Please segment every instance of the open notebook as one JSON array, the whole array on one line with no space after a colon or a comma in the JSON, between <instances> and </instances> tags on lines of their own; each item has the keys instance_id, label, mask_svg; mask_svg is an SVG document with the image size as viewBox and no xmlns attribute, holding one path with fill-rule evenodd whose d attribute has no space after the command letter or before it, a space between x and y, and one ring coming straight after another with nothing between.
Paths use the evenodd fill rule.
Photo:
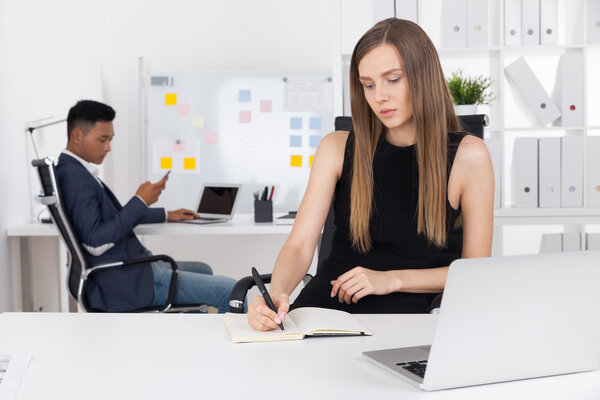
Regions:
<instances>
[{"instance_id":1,"label":"open notebook","mask_svg":"<svg viewBox=\"0 0 600 400\"><path fill-rule=\"evenodd\" d=\"M258 331L249 326L246 314L239 314L227 313L224 318L232 343L295 340L301 340L306 336L342 336L373 335L358 319L351 314L343 311L312 307L305 307L292 310L284 320L284 332L279 329L266 332Z\"/></svg>"}]
</instances>

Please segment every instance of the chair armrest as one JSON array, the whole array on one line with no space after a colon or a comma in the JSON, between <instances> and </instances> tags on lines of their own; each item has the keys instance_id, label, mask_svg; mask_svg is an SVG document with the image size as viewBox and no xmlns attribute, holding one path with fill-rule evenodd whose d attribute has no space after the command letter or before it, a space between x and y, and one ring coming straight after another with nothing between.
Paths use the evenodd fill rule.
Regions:
<instances>
[{"instance_id":1,"label":"chair armrest","mask_svg":"<svg viewBox=\"0 0 600 400\"><path fill-rule=\"evenodd\" d=\"M429 306L427 312L433 314L437 314L441 305L442 300L443 296L443 293L440 293L433 298Z\"/></svg>"},{"instance_id":2,"label":"chair armrest","mask_svg":"<svg viewBox=\"0 0 600 400\"><path fill-rule=\"evenodd\" d=\"M115 262L97 265L82 272L80 283L78 298L82 298L85 284L90 275L99 270L103 270L116 267L123 267L157 261L164 261L170 264L172 271L167 300L165 305L161 312L165 312L171 308L176 287L177 265L175 261L170 256L164 255L151 255L153 256L148 256L133 258Z\"/></svg>"}]
</instances>

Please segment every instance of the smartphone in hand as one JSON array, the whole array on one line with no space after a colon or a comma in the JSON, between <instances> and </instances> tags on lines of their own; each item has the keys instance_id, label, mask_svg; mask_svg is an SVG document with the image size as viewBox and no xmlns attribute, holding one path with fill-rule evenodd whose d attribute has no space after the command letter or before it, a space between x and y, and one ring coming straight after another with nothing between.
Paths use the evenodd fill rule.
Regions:
<instances>
[{"instance_id":1,"label":"smartphone in hand","mask_svg":"<svg viewBox=\"0 0 600 400\"><path fill-rule=\"evenodd\" d=\"M168 170L161 179L162 180L163 180L167 177L169 176L172 171L173 170Z\"/></svg>"}]
</instances>

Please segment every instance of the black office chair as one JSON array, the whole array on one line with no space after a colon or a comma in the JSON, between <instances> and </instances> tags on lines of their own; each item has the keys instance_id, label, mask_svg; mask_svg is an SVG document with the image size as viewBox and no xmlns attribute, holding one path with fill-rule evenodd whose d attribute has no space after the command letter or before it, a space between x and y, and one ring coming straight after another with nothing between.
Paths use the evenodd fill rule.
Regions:
<instances>
[{"instance_id":1,"label":"black office chair","mask_svg":"<svg viewBox=\"0 0 600 400\"><path fill-rule=\"evenodd\" d=\"M127 311L131 312L180 312L206 309L206 305L198 304L172 305L175 290L177 271L177 264L172 258L166 255L156 255L123 260L100 265L88 266L83 255L83 249L75 234L63 207L60 189L57 182L54 164L51 156L43 159L33 160L32 164L37 170L41 185L41 192L38 198L41 203L47 206L61 237L67 248L69 258L67 278L67 286L69 293L82 309L87 312L102 312L90 306L85 295L85 288L88 278L97 271L101 270L151 262L160 260L169 263L173 271L169 287L168 299L163 306L149 307Z\"/></svg>"},{"instance_id":2,"label":"black office chair","mask_svg":"<svg viewBox=\"0 0 600 400\"><path fill-rule=\"evenodd\" d=\"M436 262L436 266L446 266L455 260L461 258L462 254L462 227L452 227L448 235L446 248L442 250L440 256ZM322 265L323 261L327 259L331 251L333 239L333 235L335 231L333 206L335 198L332 201L329 212L324 225L318 248L317 273ZM248 276L238 281L232 291L230 298L230 312L240 313L244 313L243 306L247 292L254 284L252 277ZM463 129L467 132L471 133L483 140L484 129L489 123L488 115L482 114L477 114L475 115L469 115L459 116ZM335 118L334 127L336 131L350 131L352 128L352 118L347 116L339 116ZM442 295L438 294L433 296L428 310L429 312L440 307ZM271 274L260 275L265 283L270 282ZM310 280L310 275L304 278L304 285Z\"/></svg>"}]
</instances>

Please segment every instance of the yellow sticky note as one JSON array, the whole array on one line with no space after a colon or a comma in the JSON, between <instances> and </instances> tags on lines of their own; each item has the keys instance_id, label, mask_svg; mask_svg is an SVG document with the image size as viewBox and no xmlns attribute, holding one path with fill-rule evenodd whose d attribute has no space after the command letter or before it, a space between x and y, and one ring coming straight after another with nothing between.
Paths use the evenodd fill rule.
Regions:
<instances>
[{"instance_id":1,"label":"yellow sticky note","mask_svg":"<svg viewBox=\"0 0 600 400\"><path fill-rule=\"evenodd\" d=\"M177 105L177 94L171 93L167 93L169 94L165 94L165 105Z\"/></svg>"},{"instance_id":2,"label":"yellow sticky note","mask_svg":"<svg viewBox=\"0 0 600 400\"><path fill-rule=\"evenodd\" d=\"M204 126L204 118L202 117L193 117L191 121L191 127L194 128L203 128Z\"/></svg>"},{"instance_id":3,"label":"yellow sticky note","mask_svg":"<svg viewBox=\"0 0 600 400\"><path fill-rule=\"evenodd\" d=\"M161 157L160 162L160 168L163 169L172 169L172 157Z\"/></svg>"},{"instance_id":4,"label":"yellow sticky note","mask_svg":"<svg viewBox=\"0 0 600 400\"><path fill-rule=\"evenodd\" d=\"M309 158L309 167L312 167L314 157L312 154Z\"/></svg>"},{"instance_id":5,"label":"yellow sticky note","mask_svg":"<svg viewBox=\"0 0 600 400\"><path fill-rule=\"evenodd\" d=\"M192 157L187 157L185 158L184 159L184 170L195 170L196 168L196 159Z\"/></svg>"},{"instance_id":6,"label":"yellow sticky note","mask_svg":"<svg viewBox=\"0 0 600 400\"><path fill-rule=\"evenodd\" d=\"M302 156L300 155L292 155L291 157L291 161L290 166L293 167L301 167L302 165Z\"/></svg>"}]
</instances>

